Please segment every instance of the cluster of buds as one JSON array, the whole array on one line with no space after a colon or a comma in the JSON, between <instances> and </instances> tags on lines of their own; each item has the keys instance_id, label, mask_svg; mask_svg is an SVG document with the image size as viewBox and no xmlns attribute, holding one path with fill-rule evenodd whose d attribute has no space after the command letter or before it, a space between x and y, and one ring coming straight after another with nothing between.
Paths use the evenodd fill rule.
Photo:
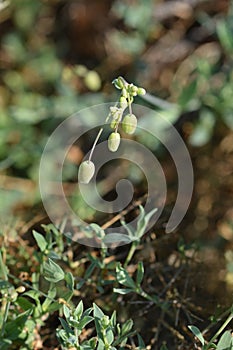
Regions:
<instances>
[{"instance_id":1,"label":"cluster of buds","mask_svg":"<svg viewBox=\"0 0 233 350\"><path fill-rule=\"evenodd\" d=\"M119 77L113 81L114 86L121 91L119 102L119 106L110 107L110 111L108 116L105 122L107 123L111 117L110 127L114 130L110 134L108 138L108 149L112 152L116 152L120 145L121 136L118 131L119 127L127 134L132 135L135 131L137 127L137 117L133 114L132 109L132 105L134 98L138 95L145 95L146 92L144 88L138 87L133 84L128 83L123 77ZM89 183L94 174L95 170L95 166L91 159L95 146L104 128L101 128L94 143L88 160L81 163L79 170L79 182L85 184ZM124 113L127 107L129 111L125 116Z\"/></svg>"}]
</instances>

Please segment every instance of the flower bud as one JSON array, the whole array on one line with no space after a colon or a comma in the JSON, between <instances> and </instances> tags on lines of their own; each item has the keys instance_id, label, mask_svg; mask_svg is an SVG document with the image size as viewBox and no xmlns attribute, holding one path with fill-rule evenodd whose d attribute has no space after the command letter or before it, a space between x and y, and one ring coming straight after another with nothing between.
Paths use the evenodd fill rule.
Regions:
<instances>
[{"instance_id":1,"label":"flower bud","mask_svg":"<svg viewBox=\"0 0 233 350\"><path fill-rule=\"evenodd\" d=\"M137 96L138 92L138 87L132 84L131 85L130 90L130 94L133 96Z\"/></svg>"},{"instance_id":2,"label":"flower bud","mask_svg":"<svg viewBox=\"0 0 233 350\"><path fill-rule=\"evenodd\" d=\"M146 94L146 90L143 88L138 88L138 92L137 90L138 95L145 95Z\"/></svg>"},{"instance_id":3,"label":"flower bud","mask_svg":"<svg viewBox=\"0 0 233 350\"><path fill-rule=\"evenodd\" d=\"M124 118L122 122L122 129L125 133L129 134L133 134L137 126L137 119L135 115L133 114L127 114Z\"/></svg>"},{"instance_id":4,"label":"flower bud","mask_svg":"<svg viewBox=\"0 0 233 350\"><path fill-rule=\"evenodd\" d=\"M126 98L127 98L128 94L126 89L124 87L122 90L122 96Z\"/></svg>"},{"instance_id":5,"label":"flower bud","mask_svg":"<svg viewBox=\"0 0 233 350\"><path fill-rule=\"evenodd\" d=\"M125 84L124 79L122 77L118 77L118 78L113 80L112 82L117 89L123 89Z\"/></svg>"},{"instance_id":6,"label":"flower bud","mask_svg":"<svg viewBox=\"0 0 233 350\"><path fill-rule=\"evenodd\" d=\"M23 286L19 286L16 290L16 292L21 293L25 292L26 288Z\"/></svg>"},{"instance_id":7,"label":"flower bud","mask_svg":"<svg viewBox=\"0 0 233 350\"><path fill-rule=\"evenodd\" d=\"M109 137L108 140L108 147L111 152L116 152L120 144L120 134L117 132L112 132Z\"/></svg>"},{"instance_id":8,"label":"flower bud","mask_svg":"<svg viewBox=\"0 0 233 350\"><path fill-rule=\"evenodd\" d=\"M115 129L117 125L117 120L115 119L113 119L110 124L111 129Z\"/></svg>"},{"instance_id":9,"label":"flower bud","mask_svg":"<svg viewBox=\"0 0 233 350\"><path fill-rule=\"evenodd\" d=\"M95 170L95 166L93 162L88 160L83 162L82 162L79 168L78 178L80 183L88 184L92 178L94 174Z\"/></svg>"},{"instance_id":10,"label":"flower bud","mask_svg":"<svg viewBox=\"0 0 233 350\"><path fill-rule=\"evenodd\" d=\"M124 109L127 107L128 103L127 104L127 99L123 96L121 96L120 99L120 107Z\"/></svg>"}]
</instances>

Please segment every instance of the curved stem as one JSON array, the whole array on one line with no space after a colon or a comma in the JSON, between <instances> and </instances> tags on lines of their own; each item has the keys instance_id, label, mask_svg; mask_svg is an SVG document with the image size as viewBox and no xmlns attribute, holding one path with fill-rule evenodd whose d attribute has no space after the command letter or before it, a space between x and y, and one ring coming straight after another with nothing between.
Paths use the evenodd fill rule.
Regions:
<instances>
[{"instance_id":1,"label":"curved stem","mask_svg":"<svg viewBox=\"0 0 233 350\"><path fill-rule=\"evenodd\" d=\"M90 154L88 160L89 161L91 161L93 154L94 150L99 139L102 133L104 128L103 127L101 128L100 129L98 133L91 149ZM106 124L108 121L111 115L111 111L106 118L104 123ZM117 104L116 102L114 106L118 105Z\"/></svg>"},{"instance_id":2,"label":"curved stem","mask_svg":"<svg viewBox=\"0 0 233 350\"><path fill-rule=\"evenodd\" d=\"M99 131L94 142L92 147L91 150L88 160L89 161L91 161L92 156L97 143L103 131L103 126Z\"/></svg>"},{"instance_id":3,"label":"curved stem","mask_svg":"<svg viewBox=\"0 0 233 350\"><path fill-rule=\"evenodd\" d=\"M218 330L215 334L211 339L205 349L206 350L210 349L210 348L212 344L215 340L221 333L231 321L233 318L233 314L231 313L223 324Z\"/></svg>"}]
</instances>

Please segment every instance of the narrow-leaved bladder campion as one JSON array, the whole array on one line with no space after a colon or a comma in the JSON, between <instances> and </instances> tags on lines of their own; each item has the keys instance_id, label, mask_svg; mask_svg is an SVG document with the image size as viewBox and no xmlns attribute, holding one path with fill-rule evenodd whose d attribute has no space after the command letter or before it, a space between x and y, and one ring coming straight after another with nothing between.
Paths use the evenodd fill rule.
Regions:
<instances>
[{"instance_id":1,"label":"narrow-leaved bladder campion","mask_svg":"<svg viewBox=\"0 0 233 350\"><path fill-rule=\"evenodd\" d=\"M121 92L118 102L114 106L110 107L109 113L105 120L105 124L109 123L112 130L108 138L108 147L109 151L113 152L117 151L120 145L121 136L118 130L120 126L124 132L130 135L134 133L137 127L137 117L133 113L132 109L132 105L135 96L140 95L145 95L147 91L143 88L127 82L124 78L120 76L112 82L117 89L122 91ZM91 159L92 159L93 153L97 143L103 131L103 126L99 131L94 142L90 152L89 158L85 161L80 164L78 178L80 183L88 184L94 175L95 171L95 166ZM125 116L124 113L128 107L128 112Z\"/></svg>"}]
</instances>

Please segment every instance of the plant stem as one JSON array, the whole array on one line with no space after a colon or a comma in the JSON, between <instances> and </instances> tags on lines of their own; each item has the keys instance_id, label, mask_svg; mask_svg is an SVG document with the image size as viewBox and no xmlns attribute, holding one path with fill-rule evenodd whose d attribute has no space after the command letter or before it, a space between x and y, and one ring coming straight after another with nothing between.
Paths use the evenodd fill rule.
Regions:
<instances>
[{"instance_id":1,"label":"plant stem","mask_svg":"<svg viewBox=\"0 0 233 350\"><path fill-rule=\"evenodd\" d=\"M126 268L129 263L130 262L132 258L139 243L138 241L133 241L127 256L124 264L124 268Z\"/></svg>"},{"instance_id":2,"label":"plant stem","mask_svg":"<svg viewBox=\"0 0 233 350\"><path fill-rule=\"evenodd\" d=\"M233 318L233 314L231 313L223 324L218 330L215 334L211 339L207 345L208 346L204 349L206 350L210 349L210 348L212 344L215 340L221 333L231 321Z\"/></svg>"},{"instance_id":3,"label":"plant stem","mask_svg":"<svg viewBox=\"0 0 233 350\"><path fill-rule=\"evenodd\" d=\"M6 321L7 321L8 314L10 306L10 302L8 299L5 305L4 313L2 323L1 330L1 334L0 332L1 338L4 334ZM7 270L2 258L2 252L0 249L0 271L2 275L3 279L3 280L8 281L8 279Z\"/></svg>"},{"instance_id":4,"label":"plant stem","mask_svg":"<svg viewBox=\"0 0 233 350\"><path fill-rule=\"evenodd\" d=\"M127 96L128 102L128 106L130 115L132 115L132 102L130 102L130 96L128 92L128 98Z\"/></svg>"},{"instance_id":5,"label":"plant stem","mask_svg":"<svg viewBox=\"0 0 233 350\"><path fill-rule=\"evenodd\" d=\"M89 156L88 161L91 161L92 156L97 143L103 131L103 126L99 131L94 142Z\"/></svg>"},{"instance_id":6,"label":"plant stem","mask_svg":"<svg viewBox=\"0 0 233 350\"><path fill-rule=\"evenodd\" d=\"M5 308L3 318L1 330L1 334L0 332L1 337L3 337L5 329L5 326L7 319L10 306L10 301L8 300L5 306Z\"/></svg>"},{"instance_id":7,"label":"plant stem","mask_svg":"<svg viewBox=\"0 0 233 350\"><path fill-rule=\"evenodd\" d=\"M0 274L2 275L3 279L3 280L7 281L8 279L6 266L5 265L2 258L2 252L0 249Z\"/></svg>"},{"instance_id":8,"label":"plant stem","mask_svg":"<svg viewBox=\"0 0 233 350\"><path fill-rule=\"evenodd\" d=\"M92 147L91 150L88 160L89 161L91 161L94 150L99 139L104 129L103 126L99 131L94 142ZM106 118L104 123L107 123L111 115L111 111ZM117 104L116 102L115 107Z\"/></svg>"}]
</instances>

